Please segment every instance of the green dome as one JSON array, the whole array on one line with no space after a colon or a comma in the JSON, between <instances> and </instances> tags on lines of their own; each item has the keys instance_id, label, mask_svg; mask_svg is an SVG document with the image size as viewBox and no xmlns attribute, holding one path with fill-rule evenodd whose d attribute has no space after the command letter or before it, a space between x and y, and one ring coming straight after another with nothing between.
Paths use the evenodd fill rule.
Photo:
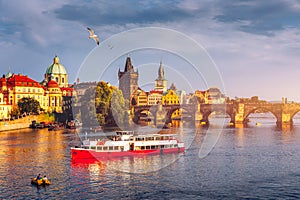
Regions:
<instances>
[{"instance_id":1,"label":"green dome","mask_svg":"<svg viewBox=\"0 0 300 200\"><path fill-rule=\"evenodd\" d=\"M60 57L55 56L54 59L53 64L52 64L47 68L46 73L47 74L67 74L65 67L61 64L60 65L59 58Z\"/></svg>"}]
</instances>

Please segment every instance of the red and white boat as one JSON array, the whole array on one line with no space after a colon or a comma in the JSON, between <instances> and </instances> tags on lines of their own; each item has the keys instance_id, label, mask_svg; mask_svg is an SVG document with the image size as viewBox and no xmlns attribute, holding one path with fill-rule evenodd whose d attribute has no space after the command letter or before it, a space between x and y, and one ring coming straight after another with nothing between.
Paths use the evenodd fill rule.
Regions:
<instances>
[{"instance_id":1,"label":"red and white boat","mask_svg":"<svg viewBox=\"0 0 300 200\"><path fill-rule=\"evenodd\" d=\"M153 134L137 135L132 131L117 131L115 135L109 136L104 137L106 138L91 140L88 139L83 141L81 147L71 147L72 160L93 159L103 159L108 158L128 156L145 155L151 155L167 153L180 153L184 152L184 143L177 140L175 134Z\"/></svg>"}]
</instances>

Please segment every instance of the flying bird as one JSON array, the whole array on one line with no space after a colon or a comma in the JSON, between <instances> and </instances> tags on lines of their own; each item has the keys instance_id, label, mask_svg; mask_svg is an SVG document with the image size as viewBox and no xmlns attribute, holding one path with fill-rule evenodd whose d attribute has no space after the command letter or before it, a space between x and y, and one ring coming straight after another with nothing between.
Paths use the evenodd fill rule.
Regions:
<instances>
[{"instance_id":1,"label":"flying bird","mask_svg":"<svg viewBox=\"0 0 300 200\"><path fill-rule=\"evenodd\" d=\"M94 30L88 27L87 28L87 29L90 33L89 37L90 39L94 39L96 42L98 46L99 44L99 38L97 36L94 32Z\"/></svg>"}]
</instances>

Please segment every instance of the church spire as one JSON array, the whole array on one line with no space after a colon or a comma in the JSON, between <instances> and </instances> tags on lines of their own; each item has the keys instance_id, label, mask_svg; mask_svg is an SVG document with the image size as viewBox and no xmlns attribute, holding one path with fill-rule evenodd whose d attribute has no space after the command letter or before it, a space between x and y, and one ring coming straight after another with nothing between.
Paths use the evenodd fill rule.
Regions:
<instances>
[{"instance_id":1,"label":"church spire","mask_svg":"<svg viewBox=\"0 0 300 200\"><path fill-rule=\"evenodd\" d=\"M128 72L133 71L133 66L132 66L130 57L128 56L126 60L125 68L124 72Z\"/></svg>"},{"instance_id":2,"label":"church spire","mask_svg":"<svg viewBox=\"0 0 300 200\"><path fill-rule=\"evenodd\" d=\"M158 72L158 79L156 80L164 80L165 79L164 74L164 70L162 65L162 61L160 61L160 64Z\"/></svg>"}]
</instances>

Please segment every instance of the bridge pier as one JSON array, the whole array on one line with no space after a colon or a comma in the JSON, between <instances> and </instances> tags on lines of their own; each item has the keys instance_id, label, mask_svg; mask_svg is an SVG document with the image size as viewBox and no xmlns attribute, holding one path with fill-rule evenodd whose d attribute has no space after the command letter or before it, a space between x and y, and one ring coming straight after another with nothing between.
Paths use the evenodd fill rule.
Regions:
<instances>
[{"instance_id":1,"label":"bridge pier","mask_svg":"<svg viewBox=\"0 0 300 200\"><path fill-rule=\"evenodd\" d=\"M282 113L281 116L277 117L277 119L276 124L278 128L282 128L291 127L293 125L293 121L290 114L288 113Z\"/></svg>"},{"instance_id":2,"label":"bridge pier","mask_svg":"<svg viewBox=\"0 0 300 200\"><path fill-rule=\"evenodd\" d=\"M234 123L235 127L240 127L244 125L245 124L244 109L244 104L239 103L237 109L237 111L234 117Z\"/></svg>"},{"instance_id":3,"label":"bridge pier","mask_svg":"<svg viewBox=\"0 0 300 200\"><path fill-rule=\"evenodd\" d=\"M157 104L157 109L154 116L154 123L156 127L164 127L166 123L166 114L167 114L163 108L161 104L159 104L158 106Z\"/></svg>"},{"instance_id":4,"label":"bridge pier","mask_svg":"<svg viewBox=\"0 0 300 200\"><path fill-rule=\"evenodd\" d=\"M200 104L198 104L197 107L197 109L194 114L194 120L197 121L201 121L203 118L203 114L201 112L200 108Z\"/></svg>"}]
</instances>

